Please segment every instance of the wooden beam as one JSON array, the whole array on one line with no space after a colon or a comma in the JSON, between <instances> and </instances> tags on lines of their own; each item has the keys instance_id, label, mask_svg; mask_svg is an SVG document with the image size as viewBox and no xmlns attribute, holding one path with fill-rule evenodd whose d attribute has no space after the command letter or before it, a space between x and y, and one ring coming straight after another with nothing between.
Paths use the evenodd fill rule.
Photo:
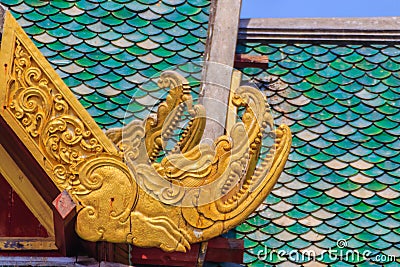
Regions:
<instances>
[{"instance_id":1,"label":"wooden beam","mask_svg":"<svg viewBox=\"0 0 400 267\"><path fill-rule=\"evenodd\" d=\"M208 248L205 259L206 262L223 262L242 263L244 255L244 241L240 240L227 238L218 237L211 240L213 241L208 243Z\"/></svg>"},{"instance_id":2,"label":"wooden beam","mask_svg":"<svg viewBox=\"0 0 400 267\"><path fill-rule=\"evenodd\" d=\"M6 11L4 7L0 4L0 44L1 42L1 35L3 31L4 18L5 16Z\"/></svg>"},{"instance_id":3,"label":"wooden beam","mask_svg":"<svg viewBox=\"0 0 400 267\"><path fill-rule=\"evenodd\" d=\"M268 56L264 55L259 56L257 55L235 54L235 60L234 67L237 68L244 68L248 67L255 68L259 68L266 69L268 66Z\"/></svg>"},{"instance_id":4,"label":"wooden beam","mask_svg":"<svg viewBox=\"0 0 400 267\"><path fill-rule=\"evenodd\" d=\"M0 115L0 143L5 149L21 170L33 185L50 208L54 199L60 192L55 185L51 180L46 173L40 166L36 160L15 133L10 127L4 120Z\"/></svg>"},{"instance_id":5,"label":"wooden beam","mask_svg":"<svg viewBox=\"0 0 400 267\"><path fill-rule=\"evenodd\" d=\"M54 199L53 204L53 210L55 230L56 244L59 249L60 253L64 256L74 256L77 251L78 241L78 237L75 231L75 225L76 217L77 213L75 208L76 206L72 199L66 191L63 191Z\"/></svg>"},{"instance_id":6,"label":"wooden beam","mask_svg":"<svg viewBox=\"0 0 400 267\"><path fill-rule=\"evenodd\" d=\"M1 256L0 259L0 266L93 266L104 266L99 263L94 261L94 260L83 257L72 257L68 258L64 257L60 257L56 255L44 255L40 255L28 256L24 255L24 256L19 255Z\"/></svg>"},{"instance_id":7,"label":"wooden beam","mask_svg":"<svg viewBox=\"0 0 400 267\"><path fill-rule=\"evenodd\" d=\"M113 253L113 262L117 262L129 266L130 264L131 245L129 244L114 244Z\"/></svg>"},{"instance_id":8,"label":"wooden beam","mask_svg":"<svg viewBox=\"0 0 400 267\"><path fill-rule=\"evenodd\" d=\"M12 188L18 195L28 208L43 226L46 230L49 235L50 236L54 237L54 227L52 210L51 209L36 190L26 176L4 148L0 143L0 153L1 157L0 166L0 172L10 185Z\"/></svg>"},{"instance_id":9,"label":"wooden beam","mask_svg":"<svg viewBox=\"0 0 400 267\"><path fill-rule=\"evenodd\" d=\"M324 43L346 44L350 43L355 44L368 42L369 43L398 43L400 40L400 17L370 17L366 18L263 18L241 19L238 36L239 42L246 42L269 43L273 42L298 43L315 43L319 44Z\"/></svg>"},{"instance_id":10,"label":"wooden beam","mask_svg":"<svg viewBox=\"0 0 400 267\"><path fill-rule=\"evenodd\" d=\"M240 18L241 0L214 0L211 5L208 35L205 54L205 65L203 69L202 86L200 94L201 103L205 106L207 113L207 120L203 136L203 140L208 139L214 140L218 137L224 134L226 119L226 115L228 111L228 103L231 86L231 79L234 61L239 22Z\"/></svg>"},{"instance_id":11,"label":"wooden beam","mask_svg":"<svg viewBox=\"0 0 400 267\"><path fill-rule=\"evenodd\" d=\"M115 252L116 244L103 241L99 242L96 242L96 250L97 248L95 259L99 262L116 262L115 255L114 257ZM127 260L129 266L129 256L128 256L125 261L118 257L119 263L127 264L126 263Z\"/></svg>"},{"instance_id":12,"label":"wooden beam","mask_svg":"<svg viewBox=\"0 0 400 267\"><path fill-rule=\"evenodd\" d=\"M131 264L140 264L164 266L186 266L190 267L197 266L201 248L199 243L192 245L191 250L185 253L177 252L169 253L157 248L145 248L133 247L131 254ZM207 248L205 255L205 262L225 263L223 262L243 263L244 245L243 240L229 239L221 237L217 237L208 241Z\"/></svg>"},{"instance_id":13,"label":"wooden beam","mask_svg":"<svg viewBox=\"0 0 400 267\"><path fill-rule=\"evenodd\" d=\"M52 209L54 225L55 243L59 250L59 253L63 256L72 255L70 256L75 256L76 242L78 238L75 232L75 220L76 212L74 208L64 219L52 204L53 200L61 193L45 172L40 166L27 148L23 145L21 141L12 130L0 115L0 143L26 176L47 204Z\"/></svg>"},{"instance_id":14,"label":"wooden beam","mask_svg":"<svg viewBox=\"0 0 400 267\"><path fill-rule=\"evenodd\" d=\"M32 237L0 237L0 250L13 251L37 250L46 250L44 251L59 250L55 244L55 238L53 237L48 238Z\"/></svg>"},{"instance_id":15,"label":"wooden beam","mask_svg":"<svg viewBox=\"0 0 400 267\"><path fill-rule=\"evenodd\" d=\"M131 257L131 264L143 264L147 265L170 266L177 266L190 267L197 266L197 261L199 254L199 244L193 244L190 250L185 253L181 252L175 252L169 253L157 248L147 248L133 247Z\"/></svg>"}]
</instances>

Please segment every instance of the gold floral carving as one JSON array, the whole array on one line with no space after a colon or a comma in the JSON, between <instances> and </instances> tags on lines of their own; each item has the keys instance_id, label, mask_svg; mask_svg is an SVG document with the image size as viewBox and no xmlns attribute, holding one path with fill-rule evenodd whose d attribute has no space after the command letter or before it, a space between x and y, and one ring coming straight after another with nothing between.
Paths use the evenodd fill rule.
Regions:
<instances>
[{"instance_id":1,"label":"gold floral carving","mask_svg":"<svg viewBox=\"0 0 400 267\"><path fill-rule=\"evenodd\" d=\"M193 104L188 83L183 77L173 71L164 72L159 79L159 86L170 90L165 102L160 105L156 114L144 121L135 121L121 129L115 129L103 133L18 25L9 13L6 17L0 59L4 71L0 72L0 92L1 116L11 127L60 190L66 189L77 204L78 213L76 223L76 232L84 239L92 241L126 242L145 247L158 247L166 251L186 251L190 245L220 235L244 221L264 200L276 182L283 169L289 153L291 142L290 128L282 124L275 131L265 96L259 90L246 86L237 88L231 100L234 105L244 110L239 121L232 126L230 132L216 139L213 146L200 143L205 123L205 111L203 106ZM171 134L185 108L191 116L190 123L184 131L175 149L158 161L165 141ZM268 152L260 160L260 151L266 134L275 139Z\"/></svg>"},{"instance_id":2,"label":"gold floral carving","mask_svg":"<svg viewBox=\"0 0 400 267\"><path fill-rule=\"evenodd\" d=\"M59 93L49 79L43 72L35 61L31 58L26 49L19 40L16 40L14 54L14 61L11 67L11 77L7 83L7 101L9 109L45 156L51 167L57 186L63 189L69 189L74 188L73 191L85 192L89 191L80 181L77 176L76 165L84 161L90 154L104 152L104 148L74 111L70 110L69 105L63 95Z\"/></svg>"}]
</instances>

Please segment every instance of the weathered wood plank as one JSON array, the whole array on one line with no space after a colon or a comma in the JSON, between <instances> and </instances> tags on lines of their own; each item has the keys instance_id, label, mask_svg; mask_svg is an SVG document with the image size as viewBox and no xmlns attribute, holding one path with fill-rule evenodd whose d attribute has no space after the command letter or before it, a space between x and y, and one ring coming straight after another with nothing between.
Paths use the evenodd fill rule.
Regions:
<instances>
[{"instance_id":1,"label":"weathered wood plank","mask_svg":"<svg viewBox=\"0 0 400 267\"><path fill-rule=\"evenodd\" d=\"M45 250L47 251L52 250L56 250L58 249L55 244L55 240L54 237L46 238L21 237L1 237L0 240L0 250Z\"/></svg>"},{"instance_id":2,"label":"weathered wood plank","mask_svg":"<svg viewBox=\"0 0 400 267\"><path fill-rule=\"evenodd\" d=\"M164 266L197 266L200 249L200 244L193 244L190 251L186 252L187 253L177 252L169 253L157 248L145 248L133 247L131 254L131 264L140 264ZM210 262L221 263L226 262L243 263L244 245L244 240L229 239L221 237L217 237L208 241L208 247L205 254L205 262Z\"/></svg>"},{"instance_id":3,"label":"weathered wood plank","mask_svg":"<svg viewBox=\"0 0 400 267\"><path fill-rule=\"evenodd\" d=\"M202 102L206 109L208 117L204 131L203 140L208 138L214 140L219 136L224 134L226 120L226 116L228 109L228 102L231 85L232 68L234 63L236 45L238 30L241 5L241 0L217 0L212 3L209 25L209 29L205 55L205 65L203 69L202 87L200 95Z\"/></svg>"},{"instance_id":4,"label":"weathered wood plank","mask_svg":"<svg viewBox=\"0 0 400 267\"><path fill-rule=\"evenodd\" d=\"M371 17L367 18L263 18L241 19L238 37L239 41L245 41L266 43L285 40L287 42L307 42L330 43L333 41L336 43L355 43L372 42L383 43L394 42L398 43L400 39L400 17Z\"/></svg>"},{"instance_id":5,"label":"weathered wood plank","mask_svg":"<svg viewBox=\"0 0 400 267\"><path fill-rule=\"evenodd\" d=\"M264 55L259 56L257 55L235 54L235 60L234 67L237 68L244 68L248 67L255 68L261 68L266 69L268 66L268 56Z\"/></svg>"},{"instance_id":6,"label":"weathered wood plank","mask_svg":"<svg viewBox=\"0 0 400 267\"><path fill-rule=\"evenodd\" d=\"M1 39L3 31L4 18L5 14L6 11L4 7L0 4L0 45L1 43Z\"/></svg>"}]
</instances>

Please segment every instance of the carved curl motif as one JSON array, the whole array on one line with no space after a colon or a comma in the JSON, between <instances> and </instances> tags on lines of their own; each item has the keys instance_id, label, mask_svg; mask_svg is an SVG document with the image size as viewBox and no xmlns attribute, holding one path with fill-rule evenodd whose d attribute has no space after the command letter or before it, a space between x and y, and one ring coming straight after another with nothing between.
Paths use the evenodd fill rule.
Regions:
<instances>
[{"instance_id":1,"label":"carved curl motif","mask_svg":"<svg viewBox=\"0 0 400 267\"><path fill-rule=\"evenodd\" d=\"M76 165L81 162L89 155L93 152L99 153L104 151L104 149L78 116L71 111L68 104L60 93L59 94L49 79L43 72L18 39L16 45L14 57L14 63L11 70L13 74L8 83L8 93L10 105L10 109L16 118L30 135L36 141L39 148L47 158L57 162L53 167L53 171L54 175L57 179L57 186L64 189L68 189L72 186L79 184L79 180L76 175Z\"/></svg>"},{"instance_id":2,"label":"carved curl motif","mask_svg":"<svg viewBox=\"0 0 400 267\"><path fill-rule=\"evenodd\" d=\"M139 151L135 158L126 156L130 150L129 145L124 147L125 160L130 169L135 170L137 183L148 195L157 200L161 208L146 208L139 199L137 209L150 214L164 214L171 217L185 229L189 229L190 243L207 239L227 231L242 221L260 204L272 188L282 170L288 155L291 142L291 136L289 128L283 124L277 130L273 130L273 122L265 96L258 90L247 85L236 89L232 102L235 106L245 108L240 120L234 125L229 135L219 137L214 143L213 147L203 144L198 145L203 131L191 131L192 124L183 131L185 140L178 143L179 147L184 143L189 149L178 151L182 153L172 153L166 156L158 163L146 160L146 143L155 143L162 138L163 130L154 131L150 136L146 134L145 124L136 121L121 130L121 138L117 145L128 144L132 137L144 132L144 139L141 144L135 141L135 151ZM257 163L264 137L268 135L275 140L265 157L257 167ZM162 126L172 132L178 121L178 117L174 116L169 120L165 116L162 121L169 124ZM198 116L203 116L201 112L194 112L191 121L200 121ZM183 78L176 74L168 73L168 77L176 79L183 79L182 84L186 82ZM193 106L190 98L187 107ZM175 108L181 104L176 101Z\"/></svg>"},{"instance_id":3,"label":"carved curl motif","mask_svg":"<svg viewBox=\"0 0 400 267\"><path fill-rule=\"evenodd\" d=\"M21 140L37 158L38 162L61 191L66 189L76 202L78 211L75 231L83 238L92 241L126 242L145 247L155 246L167 251L186 251L192 243L199 242L220 235L240 223L258 207L270 191L282 171L290 149L291 135L289 128L284 125L273 131L266 98L256 89L249 87L236 88L233 104L244 109L241 120L234 125L229 133L216 139L213 146L200 144L205 122L205 109L200 105L193 105L188 82L179 74L169 71L162 74L159 83L160 87L170 89L166 101L160 105L156 115L142 122L135 121L123 128L108 131L107 136L98 127L14 20L8 12L3 35L3 43L10 44L0 51L0 63L10 66L4 75L0 74L0 87L1 115L17 134ZM158 163L154 161L160 154L164 140L175 128L184 108L192 117L176 148ZM260 149L266 134L275 138L275 142L259 165Z\"/></svg>"}]
</instances>

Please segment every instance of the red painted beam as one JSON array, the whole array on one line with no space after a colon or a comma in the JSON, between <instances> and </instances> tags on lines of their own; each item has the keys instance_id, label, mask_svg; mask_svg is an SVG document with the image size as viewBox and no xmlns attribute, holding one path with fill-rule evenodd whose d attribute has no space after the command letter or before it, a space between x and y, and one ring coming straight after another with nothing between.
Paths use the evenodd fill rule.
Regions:
<instances>
[{"instance_id":1,"label":"red painted beam","mask_svg":"<svg viewBox=\"0 0 400 267\"><path fill-rule=\"evenodd\" d=\"M228 238L217 237L209 241L206 255L205 260L207 262L224 262L243 263L244 249L244 241L236 239Z\"/></svg>"},{"instance_id":2,"label":"red painted beam","mask_svg":"<svg viewBox=\"0 0 400 267\"><path fill-rule=\"evenodd\" d=\"M53 216L55 232L56 241L56 245L63 256L72 256L76 255L76 251L78 244L78 237L75 231L76 211L75 204L67 192L64 190L54 199L53 204Z\"/></svg>"},{"instance_id":3,"label":"red painted beam","mask_svg":"<svg viewBox=\"0 0 400 267\"><path fill-rule=\"evenodd\" d=\"M59 191L55 185L51 180L46 173L37 162L30 152L16 135L10 127L0 115L0 143L7 151L20 168L28 178L32 184L51 208L52 202L59 193Z\"/></svg>"},{"instance_id":4,"label":"red painted beam","mask_svg":"<svg viewBox=\"0 0 400 267\"><path fill-rule=\"evenodd\" d=\"M145 248L133 247L131 257L131 264L144 264L148 265L169 266L177 266L192 267L197 265L197 261L199 253L200 244L194 244L191 246L191 250L185 253L179 252L175 252L169 253L157 248Z\"/></svg>"},{"instance_id":5,"label":"red painted beam","mask_svg":"<svg viewBox=\"0 0 400 267\"><path fill-rule=\"evenodd\" d=\"M38 255L64 256L71 255L75 256L74 250L76 249L76 236L74 228L75 216L76 214L75 209L69 213L67 213L60 215L59 211L52 204L53 200L58 196L60 192L45 172L22 142L13 131L4 119L0 115L0 143L7 151L38 192L43 198L50 208L53 208L53 217L55 228L55 232L56 244L59 249L57 252L39 252L32 254L32 251L24 251L13 253L10 252L9 255Z\"/></svg>"},{"instance_id":6,"label":"red painted beam","mask_svg":"<svg viewBox=\"0 0 400 267\"><path fill-rule=\"evenodd\" d=\"M190 267L197 266L198 257L199 257L200 244L192 244L191 250L185 253L179 252L168 253L156 248L145 248L133 247L131 254L131 264L140 264L164 266L179 266ZM208 241L208 245L205 260L207 262L211 262L220 263L224 262L243 263L244 245L243 240L229 239L221 237L217 237Z\"/></svg>"}]
</instances>

